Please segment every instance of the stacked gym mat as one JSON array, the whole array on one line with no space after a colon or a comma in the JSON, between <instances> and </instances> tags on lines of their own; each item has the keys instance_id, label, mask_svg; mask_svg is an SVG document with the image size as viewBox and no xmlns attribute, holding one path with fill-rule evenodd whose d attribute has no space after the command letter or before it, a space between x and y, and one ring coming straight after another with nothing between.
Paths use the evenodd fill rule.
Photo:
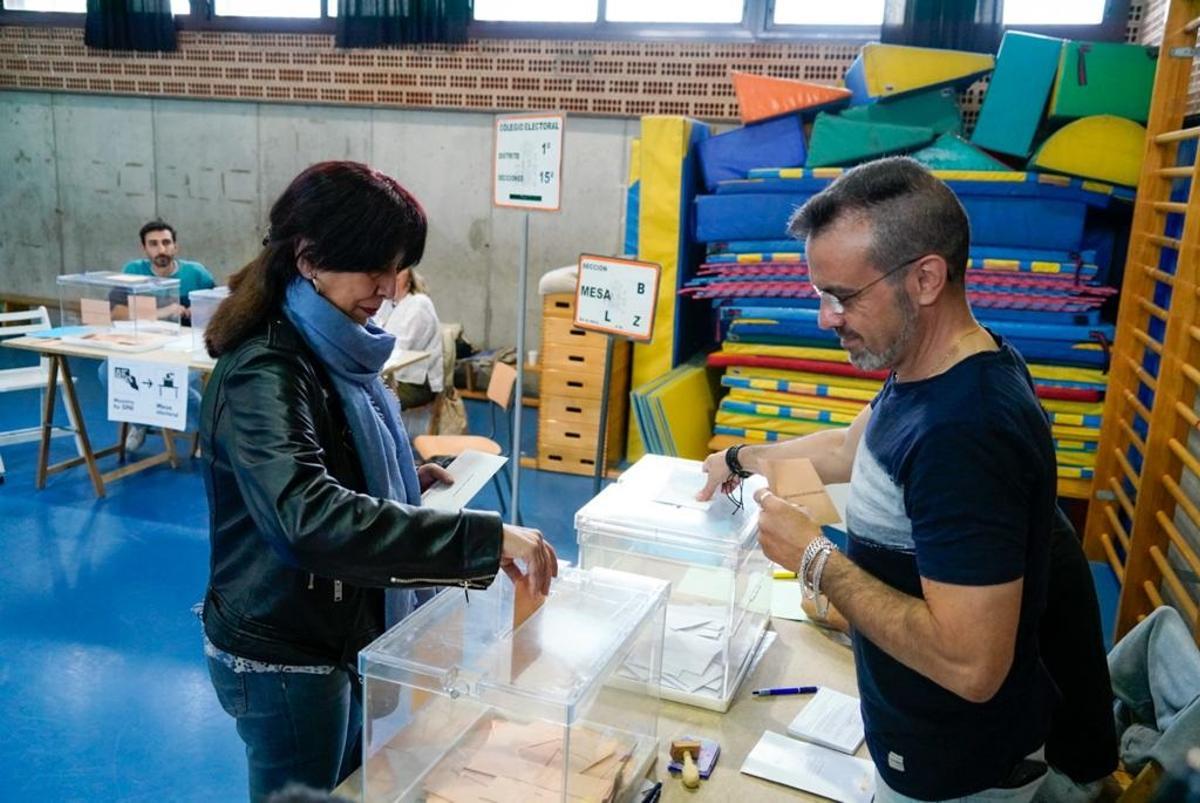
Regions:
<instances>
[{"instance_id":1,"label":"stacked gym mat","mask_svg":"<svg viewBox=\"0 0 1200 803\"><path fill-rule=\"evenodd\" d=\"M973 227L967 290L978 319L1023 352L1052 423L1061 480L1090 480L1098 436L1112 326L1102 321L1103 304L1112 296L1113 257L1132 191L1124 186L1137 136L1135 119L1148 97L1142 47L1096 47L1022 34L1007 35L979 125L970 141L965 138L955 94L993 68L990 56L869 44L845 79L853 97L849 109L826 103L798 107L793 92L789 113L706 139L696 147L705 191L695 199L691 234L704 248L703 262L684 275L680 295L710 310L711 334L721 344L707 362L722 371L724 394L714 417L714 447L733 440L770 441L848 424L879 387L886 374L855 370L833 334L817 326L817 299L808 279L802 244L786 238L786 224L795 210L853 164L890 154L906 152L943 178L961 199ZM1057 124L1077 120L1046 135L1047 112ZM1062 137L1071 124L1091 130Z\"/></svg>"}]
</instances>

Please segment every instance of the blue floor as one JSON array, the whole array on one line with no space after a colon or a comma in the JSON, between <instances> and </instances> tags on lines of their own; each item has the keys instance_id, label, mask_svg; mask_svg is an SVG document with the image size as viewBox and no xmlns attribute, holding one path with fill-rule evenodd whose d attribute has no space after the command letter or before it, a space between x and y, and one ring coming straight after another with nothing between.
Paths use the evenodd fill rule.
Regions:
<instances>
[{"instance_id":1,"label":"blue floor","mask_svg":"<svg viewBox=\"0 0 1200 803\"><path fill-rule=\"evenodd\" d=\"M0 800L107 801L234 801L246 798L244 757L232 722L218 706L205 672L198 623L189 608L202 597L207 574L207 509L198 462L188 461L178 470L162 467L110 484L106 499L97 500L82 466L50 478L44 491L34 490L35 443L2 447L8 475L0 490L0 714L5 732L0 738ZM541 528L563 559L575 561L573 514L591 495L591 478L523 470L520 491L525 524ZM116 427L104 420L94 361L76 360L72 365L95 448L113 443ZM0 431L38 423L36 393L0 394ZM522 441L525 453L533 454L537 411L527 409ZM468 404L473 432L487 432L486 410L480 402ZM55 439L52 460L72 455L71 440ZM0 367L11 367L28 357L0 348ZM496 498L490 486L477 498L475 507L495 509ZM152 437L144 448L157 449L160 443Z\"/></svg>"}]
</instances>

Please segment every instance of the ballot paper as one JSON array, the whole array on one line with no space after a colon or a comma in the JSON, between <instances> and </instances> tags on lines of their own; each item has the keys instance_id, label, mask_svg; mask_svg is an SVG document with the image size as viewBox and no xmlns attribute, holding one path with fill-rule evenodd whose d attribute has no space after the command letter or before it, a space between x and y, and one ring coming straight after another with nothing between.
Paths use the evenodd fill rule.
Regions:
<instances>
[{"instance_id":1,"label":"ballot paper","mask_svg":"<svg viewBox=\"0 0 1200 803\"><path fill-rule=\"evenodd\" d=\"M874 794L874 767L870 761L856 758L816 745L796 740L771 731L766 731L740 768L742 773L803 790L844 803L870 803Z\"/></svg>"},{"instance_id":2,"label":"ballot paper","mask_svg":"<svg viewBox=\"0 0 1200 803\"><path fill-rule=\"evenodd\" d=\"M724 643L726 607L718 605L695 605L673 604L668 606L661 669L661 683L663 687L687 693L699 693L717 697L722 695L725 676L725 663L721 659ZM630 660L617 671L622 676L642 683L649 675L649 667Z\"/></svg>"},{"instance_id":3,"label":"ballot paper","mask_svg":"<svg viewBox=\"0 0 1200 803\"><path fill-rule=\"evenodd\" d=\"M446 468L455 481L452 485L438 483L427 490L422 496L422 506L442 511L455 512L463 509L507 461L505 456L491 455L475 450L465 450Z\"/></svg>"},{"instance_id":4,"label":"ballot paper","mask_svg":"<svg viewBox=\"0 0 1200 803\"><path fill-rule=\"evenodd\" d=\"M562 727L543 722L522 723L496 718L477 723L423 778L424 799L433 803L551 803L564 800L586 800L602 803L628 797L627 785L637 782L637 774L631 772L626 778L626 769L640 753L648 753L650 745L640 744L619 731L590 728L584 725L573 726L567 735ZM395 788L398 784L394 782L377 784L383 788ZM373 771L368 761L367 773Z\"/></svg>"},{"instance_id":5,"label":"ballot paper","mask_svg":"<svg viewBox=\"0 0 1200 803\"><path fill-rule=\"evenodd\" d=\"M666 481L655 498L655 502L674 506L706 511L712 506L712 500L700 502L695 497L703 489L706 483L707 475L698 468L691 466L675 466L671 471Z\"/></svg>"},{"instance_id":6,"label":"ballot paper","mask_svg":"<svg viewBox=\"0 0 1200 803\"><path fill-rule=\"evenodd\" d=\"M821 688L794 719L786 730L790 736L853 755L865 739L859 699L828 688Z\"/></svg>"}]
</instances>

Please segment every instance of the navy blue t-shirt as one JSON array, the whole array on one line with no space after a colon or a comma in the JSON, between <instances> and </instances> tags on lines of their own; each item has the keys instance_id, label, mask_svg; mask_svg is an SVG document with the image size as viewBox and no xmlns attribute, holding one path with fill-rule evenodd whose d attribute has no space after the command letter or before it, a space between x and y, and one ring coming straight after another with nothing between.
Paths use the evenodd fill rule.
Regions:
<instances>
[{"instance_id":1,"label":"navy blue t-shirt","mask_svg":"<svg viewBox=\"0 0 1200 803\"><path fill-rule=\"evenodd\" d=\"M921 577L951 585L994 586L1025 578L1013 667L997 694L985 704L971 703L903 665L856 631L853 640L867 743L876 766L891 789L926 801L962 796L998 785L1021 759L1044 744L1054 691L1038 653L1038 624L1045 601L1050 534L1055 512L1056 472L1051 431L1022 358L1002 341L1000 350L972 355L936 378L898 383L892 375L872 403L873 411L855 457L847 512L848 556L862 569L905 594L922 597Z\"/></svg>"}]
</instances>

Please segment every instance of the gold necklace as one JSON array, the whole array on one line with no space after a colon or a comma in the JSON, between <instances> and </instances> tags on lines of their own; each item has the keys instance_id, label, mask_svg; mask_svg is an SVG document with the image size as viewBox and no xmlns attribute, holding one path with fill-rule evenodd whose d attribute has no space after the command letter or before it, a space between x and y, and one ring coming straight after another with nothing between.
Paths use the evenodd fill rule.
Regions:
<instances>
[{"instance_id":1,"label":"gold necklace","mask_svg":"<svg viewBox=\"0 0 1200 803\"><path fill-rule=\"evenodd\" d=\"M929 377L938 375L953 366L951 359L957 355L959 347L966 339L980 332L985 332L977 324L974 327L960 335L952 344L932 371L930 372Z\"/></svg>"}]
</instances>

